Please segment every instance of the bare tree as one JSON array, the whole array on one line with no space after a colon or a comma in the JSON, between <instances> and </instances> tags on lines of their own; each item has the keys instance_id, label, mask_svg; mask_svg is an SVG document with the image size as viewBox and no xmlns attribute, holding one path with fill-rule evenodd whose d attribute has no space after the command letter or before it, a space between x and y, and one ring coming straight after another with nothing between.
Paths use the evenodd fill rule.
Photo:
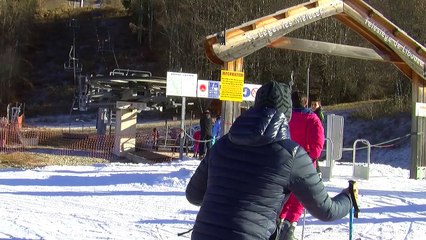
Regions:
<instances>
[{"instance_id":1,"label":"bare tree","mask_svg":"<svg viewBox=\"0 0 426 240\"><path fill-rule=\"evenodd\" d=\"M201 79L218 79L220 66L215 66L208 61L204 52L203 41L208 35L220 32L243 23L307 1L305 0L291 0L287 1L271 0L236 0L232 1L224 0L209 1L205 0L132 0L136 1L144 1L152 6L153 16L153 39L154 49L161 53L168 64L168 69L198 73ZM288 81L293 71L298 88L305 89L307 69L309 67L313 91L321 97L327 104L381 98L393 96L397 90L400 95L405 91L409 93L409 81L400 81L402 75L388 63L374 63L358 60L307 53L272 49L263 49L246 57L244 63L244 69L247 82L260 83L273 79L280 81ZM375 7L391 20L409 33L416 39L425 39L426 34L423 30L425 19L422 10L426 4L424 0L411 0L402 5L391 1L369 0L368 3ZM333 18L327 18L297 30L288 35L292 37L365 47L372 47L366 40ZM158 39L167 39L165 42Z\"/></svg>"},{"instance_id":2,"label":"bare tree","mask_svg":"<svg viewBox=\"0 0 426 240\"><path fill-rule=\"evenodd\" d=\"M25 62L22 58L21 52L28 42L31 35L30 32L37 4L36 0L19 1L7 0L0 0L0 71L0 104L3 106L16 99L15 98L16 87L22 79L21 68L20 64Z\"/></svg>"}]
</instances>

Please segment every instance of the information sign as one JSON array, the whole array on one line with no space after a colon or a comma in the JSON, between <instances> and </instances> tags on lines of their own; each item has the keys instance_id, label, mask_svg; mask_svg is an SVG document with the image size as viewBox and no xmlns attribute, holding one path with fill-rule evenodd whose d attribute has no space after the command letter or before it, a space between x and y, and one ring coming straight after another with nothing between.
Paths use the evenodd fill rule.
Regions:
<instances>
[{"instance_id":1,"label":"information sign","mask_svg":"<svg viewBox=\"0 0 426 240\"><path fill-rule=\"evenodd\" d=\"M198 78L197 74L177 72L167 72L166 93L167 96L171 96L192 97L196 97L197 95L197 78Z\"/></svg>"},{"instance_id":2,"label":"information sign","mask_svg":"<svg viewBox=\"0 0 426 240\"><path fill-rule=\"evenodd\" d=\"M221 70L221 79L220 96L220 100L231 101L242 102L243 98L242 99L243 95L241 94L243 90L244 82L244 72L240 72L224 70Z\"/></svg>"}]
</instances>

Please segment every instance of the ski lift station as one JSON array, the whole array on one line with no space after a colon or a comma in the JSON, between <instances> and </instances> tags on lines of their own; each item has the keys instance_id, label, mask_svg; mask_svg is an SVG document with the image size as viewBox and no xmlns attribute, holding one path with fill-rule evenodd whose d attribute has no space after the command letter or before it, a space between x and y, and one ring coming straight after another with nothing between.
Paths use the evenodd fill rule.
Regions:
<instances>
[{"instance_id":1,"label":"ski lift station","mask_svg":"<svg viewBox=\"0 0 426 240\"><path fill-rule=\"evenodd\" d=\"M426 101L424 89L426 78L425 66L426 58L426 49L380 13L362 0L311 0L311 1L278 11L274 13L213 34L206 37L204 44L206 55L212 63L222 66L220 95L222 120L223 124L222 130L225 134L241 111L241 93L230 89L244 89L244 78L243 69L245 57L265 47L339 56L365 60L386 62L393 65L412 82L412 101L414 108L411 125L411 178L420 179L426 177L426 146L424 134L426 127ZM185 104L185 97L196 97L199 81L196 76L189 74L185 76L169 73L166 79L152 76L148 73L117 69L108 76L96 76L78 81L81 92L79 108L98 107L100 116L105 113L105 107L114 106L116 131L114 153L118 155L135 148L133 143L136 132L136 114L149 104L164 102L167 96L179 96L183 98L182 109ZM350 29L357 33L374 46L374 49L286 37L289 33L307 25L329 17L333 17ZM337 116L329 116L331 125L327 127L336 131L327 133L327 158L329 162L325 169L331 178L333 161L338 159L341 149L339 136L343 128L343 120ZM354 175L368 179L368 165L358 166L354 150ZM190 87L182 88L178 81L181 77L192 79ZM368 141L359 138L354 144L354 149L360 144L370 147ZM75 51L70 50L70 66L76 63Z\"/></svg>"}]
</instances>

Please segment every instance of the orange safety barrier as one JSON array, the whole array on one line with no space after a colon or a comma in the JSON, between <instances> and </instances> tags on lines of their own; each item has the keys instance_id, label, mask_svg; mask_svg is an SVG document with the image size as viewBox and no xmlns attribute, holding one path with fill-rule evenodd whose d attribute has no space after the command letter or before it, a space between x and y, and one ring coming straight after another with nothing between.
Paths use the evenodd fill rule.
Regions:
<instances>
[{"instance_id":1,"label":"orange safety barrier","mask_svg":"<svg viewBox=\"0 0 426 240\"><path fill-rule=\"evenodd\" d=\"M70 129L42 128L27 126L18 127L16 124L2 124L0 127L0 154L4 153L23 152L31 153L42 149L50 154L68 156L77 156L106 159L111 160L115 158L113 152L115 136L113 130L110 134L102 135L98 135L95 129L85 128L87 129ZM153 141L151 134L152 128L147 129L137 129L135 150L152 151ZM171 149L177 147L175 140L170 134L170 131L166 134L166 129L159 127L160 137L160 141L166 136L168 137L168 142L158 142L159 146L162 150L166 147Z\"/></svg>"}]
</instances>

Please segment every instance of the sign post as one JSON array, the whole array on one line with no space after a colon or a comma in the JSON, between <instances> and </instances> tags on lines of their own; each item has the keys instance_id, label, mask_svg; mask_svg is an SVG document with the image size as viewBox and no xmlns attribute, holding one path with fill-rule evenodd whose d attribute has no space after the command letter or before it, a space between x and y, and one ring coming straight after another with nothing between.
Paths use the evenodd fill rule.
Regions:
<instances>
[{"instance_id":1,"label":"sign post","mask_svg":"<svg viewBox=\"0 0 426 240\"><path fill-rule=\"evenodd\" d=\"M185 125L186 97L197 97L197 74L177 72L167 72L167 77L166 96L178 96L182 97L181 116L181 130L179 133L179 144L180 142L179 159L182 160L183 158L183 150L185 134Z\"/></svg>"},{"instance_id":2,"label":"sign post","mask_svg":"<svg viewBox=\"0 0 426 240\"><path fill-rule=\"evenodd\" d=\"M186 101L186 97L183 96L182 98L181 115L181 123L180 127L181 131L179 133L179 159L182 160L183 158L183 149L185 141L185 125Z\"/></svg>"},{"instance_id":3,"label":"sign post","mask_svg":"<svg viewBox=\"0 0 426 240\"><path fill-rule=\"evenodd\" d=\"M413 107L411 125L411 163L410 178L415 179L426 179L426 139L424 134L426 127L426 108L425 89L421 79L417 74L412 82L412 102L416 104Z\"/></svg>"}]
</instances>

